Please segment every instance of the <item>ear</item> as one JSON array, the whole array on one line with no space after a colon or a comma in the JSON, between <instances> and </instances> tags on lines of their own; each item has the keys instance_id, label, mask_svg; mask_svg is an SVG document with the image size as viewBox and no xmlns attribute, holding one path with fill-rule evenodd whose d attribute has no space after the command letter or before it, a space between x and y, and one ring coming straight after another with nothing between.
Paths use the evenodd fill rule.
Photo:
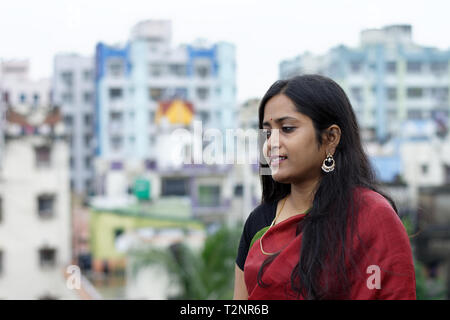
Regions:
<instances>
[{"instance_id":1,"label":"ear","mask_svg":"<svg viewBox=\"0 0 450 320\"><path fill-rule=\"evenodd\" d=\"M333 156L338 145L340 141L341 134L341 130L339 126L335 124L333 124L325 130L324 137L324 144L326 147L326 151L331 153Z\"/></svg>"}]
</instances>

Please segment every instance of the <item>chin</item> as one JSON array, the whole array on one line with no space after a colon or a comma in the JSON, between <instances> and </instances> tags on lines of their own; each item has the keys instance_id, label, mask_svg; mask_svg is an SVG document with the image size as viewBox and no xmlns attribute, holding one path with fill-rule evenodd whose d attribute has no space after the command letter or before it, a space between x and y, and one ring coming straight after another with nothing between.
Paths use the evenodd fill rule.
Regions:
<instances>
[{"instance_id":1,"label":"chin","mask_svg":"<svg viewBox=\"0 0 450 320\"><path fill-rule=\"evenodd\" d=\"M272 174L272 176L273 180L280 183L286 184L290 184L292 180L288 175L278 172L274 174Z\"/></svg>"}]
</instances>

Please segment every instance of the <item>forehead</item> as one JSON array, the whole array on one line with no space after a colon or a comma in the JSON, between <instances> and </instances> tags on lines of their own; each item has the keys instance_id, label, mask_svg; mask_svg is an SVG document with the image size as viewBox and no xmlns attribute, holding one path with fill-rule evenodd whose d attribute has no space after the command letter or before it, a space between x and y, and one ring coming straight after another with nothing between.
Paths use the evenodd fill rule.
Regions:
<instances>
[{"instance_id":1,"label":"forehead","mask_svg":"<svg viewBox=\"0 0 450 320\"><path fill-rule=\"evenodd\" d=\"M263 122L270 122L270 120L279 118L287 116L295 118L301 121L306 120L307 116L304 115L298 111L292 100L283 94L278 94L270 99L266 104L264 110L264 117Z\"/></svg>"}]
</instances>

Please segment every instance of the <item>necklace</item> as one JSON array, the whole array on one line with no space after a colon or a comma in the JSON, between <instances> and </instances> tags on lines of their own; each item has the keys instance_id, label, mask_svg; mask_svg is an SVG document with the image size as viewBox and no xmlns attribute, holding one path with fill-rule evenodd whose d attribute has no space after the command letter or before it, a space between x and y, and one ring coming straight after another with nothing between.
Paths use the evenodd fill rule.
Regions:
<instances>
[{"instance_id":1,"label":"necklace","mask_svg":"<svg viewBox=\"0 0 450 320\"><path fill-rule=\"evenodd\" d=\"M262 240L265 234L272 228L280 214L284 207L286 201L288 197L288 195L284 200L281 207L279 211L276 215L274 219L269 227L263 235L261 236L260 241L260 246L261 252L265 255L273 255L277 253L273 253L265 252L263 249L262 244ZM310 207L304 214L308 213L311 209Z\"/></svg>"},{"instance_id":2,"label":"necklace","mask_svg":"<svg viewBox=\"0 0 450 320\"><path fill-rule=\"evenodd\" d=\"M274 219L269 227L265 233L261 236L260 241L260 246L261 252L265 255L273 255L276 253L269 253L264 251L262 245L262 240L264 236L270 229L274 225L276 220L283 209L283 208L288 197L287 196L284 200L282 205L279 211L276 215Z\"/></svg>"}]
</instances>

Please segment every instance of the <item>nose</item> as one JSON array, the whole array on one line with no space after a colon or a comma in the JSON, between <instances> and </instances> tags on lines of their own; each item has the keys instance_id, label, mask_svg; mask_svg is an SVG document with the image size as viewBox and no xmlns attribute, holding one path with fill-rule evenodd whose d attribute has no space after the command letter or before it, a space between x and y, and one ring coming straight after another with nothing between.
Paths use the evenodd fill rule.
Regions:
<instances>
[{"instance_id":1,"label":"nose","mask_svg":"<svg viewBox=\"0 0 450 320\"><path fill-rule=\"evenodd\" d=\"M270 135L266 140L264 144L266 152L265 155L268 156L275 154L277 151L279 154L280 143L279 134L279 130L277 129L272 129Z\"/></svg>"}]
</instances>

